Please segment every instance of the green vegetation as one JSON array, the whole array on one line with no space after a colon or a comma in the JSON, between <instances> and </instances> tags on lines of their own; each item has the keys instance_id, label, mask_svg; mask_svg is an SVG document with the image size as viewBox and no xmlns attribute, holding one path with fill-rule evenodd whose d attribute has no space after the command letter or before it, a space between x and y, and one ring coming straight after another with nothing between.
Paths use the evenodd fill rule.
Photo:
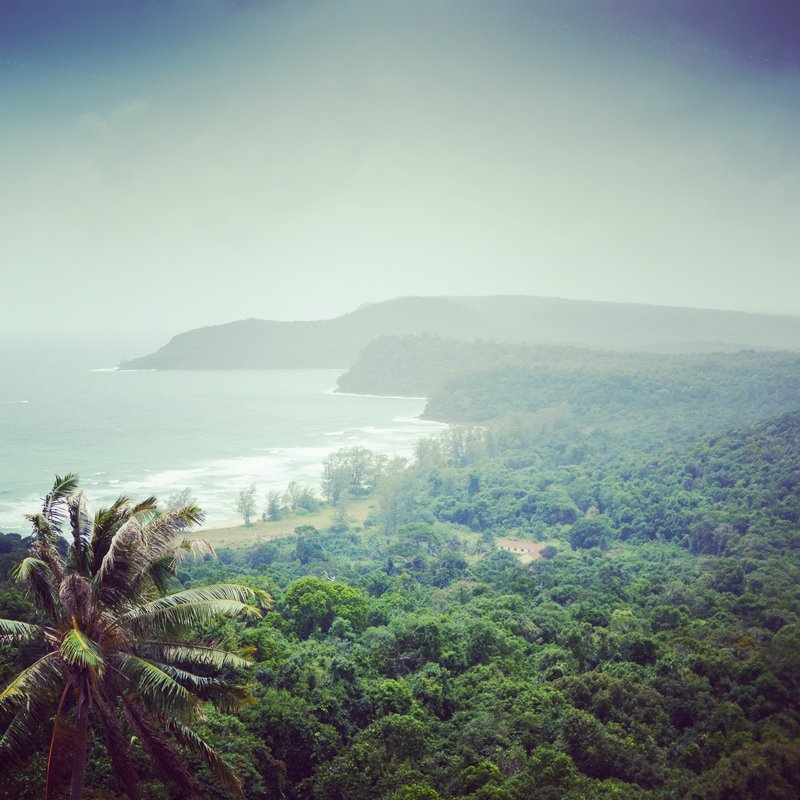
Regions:
<instances>
[{"instance_id":1,"label":"green vegetation","mask_svg":"<svg viewBox=\"0 0 800 800\"><path fill-rule=\"evenodd\" d=\"M774 353L651 357L541 348L533 370L528 349L475 345L501 360L449 378L430 394L449 419L481 420L481 426L454 425L437 438L420 442L413 460L388 462L358 449L337 453L326 462L326 496L340 505L237 529L249 538L209 559L180 562L176 574L185 592L231 582L269 593L275 604L262 618L210 618L197 627L198 634L250 655L255 666L240 675L254 701L234 714L209 707L194 729L238 772L246 799L329 800L579 800L583 798L716 800L796 797L800 774L800 429L798 356ZM0 799L41 797L44 755L37 755L0 790ZM94 739L86 777L97 798L117 797L105 747ZM36 624L39 612L8 582L0 588L0 617ZM136 749L145 800L166 798L151 759ZM546 543L539 558L525 561L496 547L501 537ZM0 677L9 681L15 665L31 661L25 644L6 644ZM8 568L28 542L0 536L0 566ZM181 750L193 775L206 783L208 767L189 750ZM445 351L452 344L431 338L391 345ZM416 380L432 363L420 357ZM209 797L224 797L209 781Z\"/></svg>"},{"instance_id":2,"label":"green vegetation","mask_svg":"<svg viewBox=\"0 0 800 800\"><path fill-rule=\"evenodd\" d=\"M45 498L41 512L29 517L34 530L29 553L13 570L14 579L26 588L35 610L17 606L21 618L0 618L0 642L30 647L30 659L18 653L19 661L30 662L8 681L0 694L0 713L6 719L0 747L4 767L29 756L54 713L43 790L47 798L60 794L59 784L70 780L72 800L82 798L91 732L98 730L116 789L134 800L143 797L139 765L146 752L153 770L177 796L195 796L204 790L171 739L201 760L217 781L232 793L241 794L241 782L227 762L195 729L206 704L232 713L250 698L246 689L211 675L209 670L242 668L251 662L237 653L186 634L224 615L260 617L256 604L269 604L269 596L260 589L228 583L175 591L175 571L184 554L211 552L201 541L175 540L203 518L196 506L188 505L159 513L154 497L133 506L125 497L89 517L74 475L59 477ZM67 521L70 544L64 555L62 527Z\"/></svg>"},{"instance_id":3,"label":"green vegetation","mask_svg":"<svg viewBox=\"0 0 800 800\"><path fill-rule=\"evenodd\" d=\"M762 352L710 353L682 355L606 352L574 348L468 343L431 337L385 337L366 347L355 366L338 380L341 390L367 393L424 395L430 398L423 417L455 423L497 422L490 431L498 449L542 449L542 438L562 453L562 461L577 461L591 453L606 457L611 450L624 454L636 449L657 449L696 439L704 434L752 422L795 409L800 392L800 355L788 352Z\"/></svg>"},{"instance_id":4,"label":"green vegetation","mask_svg":"<svg viewBox=\"0 0 800 800\"><path fill-rule=\"evenodd\" d=\"M250 485L242 488L238 493L235 506L237 513L243 518L245 526L250 526L251 520L256 512L256 494L257 492L255 484Z\"/></svg>"}]
</instances>

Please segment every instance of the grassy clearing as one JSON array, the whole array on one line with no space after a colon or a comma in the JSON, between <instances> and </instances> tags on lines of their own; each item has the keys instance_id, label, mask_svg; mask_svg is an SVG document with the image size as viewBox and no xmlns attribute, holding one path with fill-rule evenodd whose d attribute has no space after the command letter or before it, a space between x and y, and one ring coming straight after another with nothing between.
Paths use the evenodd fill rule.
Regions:
<instances>
[{"instance_id":1,"label":"grassy clearing","mask_svg":"<svg viewBox=\"0 0 800 800\"><path fill-rule=\"evenodd\" d=\"M295 515L276 521L258 521L247 527L241 522L226 523L217 527L200 529L197 533L197 538L205 538L215 547L238 547L251 546L259 542L272 540L293 535L295 528L304 525L311 525L321 530L328 528L333 525L338 514L338 509L327 506L317 512L309 514ZM347 508L346 519L352 525L361 525L367 517L377 506L377 502L373 497L353 503Z\"/></svg>"}]
</instances>

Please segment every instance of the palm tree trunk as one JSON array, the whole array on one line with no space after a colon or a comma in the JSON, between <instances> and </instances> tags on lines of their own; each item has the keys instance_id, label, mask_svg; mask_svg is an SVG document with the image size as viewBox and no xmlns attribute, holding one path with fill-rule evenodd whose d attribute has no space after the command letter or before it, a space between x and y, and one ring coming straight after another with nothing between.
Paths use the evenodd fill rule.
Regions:
<instances>
[{"instance_id":1,"label":"palm tree trunk","mask_svg":"<svg viewBox=\"0 0 800 800\"><path fill-rule=\"evenodd\" d=\"M77 738L73 760L71 795L71 800L81 800L85 783L86 761L88 741L88 708L85 699L81 698L78 705L79 709L76 727Z\"/></svg>"}]
</instances>

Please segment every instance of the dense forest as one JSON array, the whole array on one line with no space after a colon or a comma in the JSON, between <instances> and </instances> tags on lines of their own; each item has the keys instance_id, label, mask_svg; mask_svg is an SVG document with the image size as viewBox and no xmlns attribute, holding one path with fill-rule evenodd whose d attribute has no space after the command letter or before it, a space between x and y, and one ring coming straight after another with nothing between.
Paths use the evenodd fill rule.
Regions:
<instances>
[{"instance_id":1,"label":"dense forest","mask_svg":"<svg viewBox=\"0 0 800 800\"><path fill-rule=\"evenodd\" d=\"M571 347L511 345L491 342L464 342L432 336L384 337L366 346L351 369L338 378L341 391L381 394L403 394L429 397L423 417L453 423L483 424L492 421L488 435L499 447L532 451L561 448L563 460L581 460L591 453L604 458L643 449L652 450L687 442L708 433L753 422L796 409L800 390L800 355L791 352L745 351L730 353L661 354L591 350Z\"/></svg>"},{"instance_id":2,"label":"dense forest","mask_svg":"<svg viewBox=\"0 0 800 800\"><path fill-rule=\"evenodd\" d=\"M247 685L253 700L237 715L209 708L200 731L242 776L245 797L327 800L662 798L795 798L800 779L800 411L725 431L726 424L789 406L799 397L796 357L780 353L678 357L600 356L589 370L581 350L568 357L543 349L539 359L555 362L538 370L517 363L443 382L430 403L449 403L449 415L489 421L480 427L452 426L438 438L421 441L412 461L376 459L354 450L332 459L340 513L331 529L318 530L298 518L294 536L182 563L178 577L185 588L234 580L270 593L275 605L257 621L222 620L204 627L201 635L254 658L251 669L224 668L229 679ZM39 798L49 732L42 728L39 754L2 780L2 798ZM87 784L95 798L118 797L102 741L93 741ZM34 620L36 611L7 577L0 593L0 617ZM35 655L30 646L3 645L0 682ZM0 539L2 576L26 553L26 539L7 534ZM497 547L503 536L541 543L541 558L525 561ZM373 512L362 526L347 518L347 501L372 491ZM212 797L222 797L202 761L194 765ZM130 742L142 776L150 774L149 762L134 738ZM145 783L148 798L170 797L153 775ZM426 341L435 352L447 343Z\"/></svg>"}]
</instances>

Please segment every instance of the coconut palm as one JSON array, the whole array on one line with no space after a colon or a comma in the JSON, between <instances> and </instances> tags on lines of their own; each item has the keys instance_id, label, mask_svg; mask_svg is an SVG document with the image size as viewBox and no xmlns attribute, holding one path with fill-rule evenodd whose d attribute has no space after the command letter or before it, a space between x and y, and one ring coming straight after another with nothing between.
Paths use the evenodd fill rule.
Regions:
<instances>
[{"instance_id":1,"label":"coconut palm","mask_svg":"<svg viewBox=\"0 0 800 800\"><path fill-rule=\"evenodd\" d=\"M244 667L248 660L219 646L194 640L192 631L221 615L259 616L258 606L268 606L270 598L262 591L230 583L178 591L175 575L180 559L194 552L212 552L207 542L180 539L187 529L203 521L201 512L194 503L160 512L153 497L136 504L123 497L90 517L75 474L57 478L39 513L27 517L34 527L30 555L15 568L14 579L25 585L39 611L43 625L0 619L0 641L42 641L41 656L11 680L0 693L0 715L8 721L0 741L0 758L28 756L42 725L53 718L45 797L52 797L59 775L71 774L71 799L79 800L84 790L88 738L96 730L103 736L119 789L133 800L140 798L138 777L131 758L133 736L140 741L156 771L181 799L201 794L202 786L185 765L180 747L201 758L221 784L234 794L241 792L240 784L230 767L191 727L202 715L205 702L230 711L248 697L244 689L209 675L224 667Z\"/></svg>"}]
</instances>

